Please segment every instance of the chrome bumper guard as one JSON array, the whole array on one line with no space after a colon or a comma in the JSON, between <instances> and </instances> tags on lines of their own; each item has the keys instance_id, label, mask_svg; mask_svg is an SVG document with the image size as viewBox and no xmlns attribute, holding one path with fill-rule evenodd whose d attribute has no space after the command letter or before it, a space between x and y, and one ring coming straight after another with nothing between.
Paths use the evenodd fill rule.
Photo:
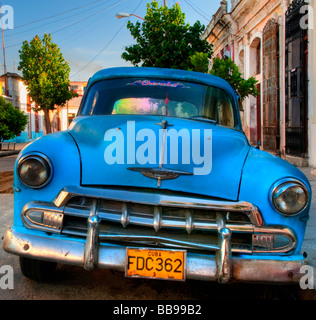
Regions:
<instances>
[{"instance_id":1,"label":"chrome bumper guard","mask_svg":"<svg viewBox=\"0 0 316 320\"><path fill-rule=\"evenodd\" d=\"M186 279L202 280L207 281L217 281L221 283L226 283L231 281L242 282L289 283L298 283L302 276L300 272L301 267L305 265L310 265L309 259L296 255L292 259L288 256L278 258L281 260L264 257L252 256L240 258L232 256L230 250L230 233L228 228L222 228L219 232L220 249L215 256L210 254L200 254L187 252L187 260ZM17 255L31 258L57 262L58 263L81 266L89 270L97 268L125 271L126 247L122 246L116 246L98 242L98 219L92 215L89 219L89 228L86 241L71 240L67 239L30 234L19 231L19 228L9 228L4 236L3 247L5 251Z\"/></svg>"}]
</instances>

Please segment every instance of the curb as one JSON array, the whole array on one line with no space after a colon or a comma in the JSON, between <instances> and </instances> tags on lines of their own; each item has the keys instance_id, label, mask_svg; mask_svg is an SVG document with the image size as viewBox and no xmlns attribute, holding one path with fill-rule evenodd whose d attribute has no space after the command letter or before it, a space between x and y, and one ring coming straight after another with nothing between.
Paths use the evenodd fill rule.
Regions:
<instances>
[{"instance_id":1,"label":"curb","mask_svg":"<svg viewBox=\"0 0 316 320\"><path fill-rule=\"evenodd\" d=\"M21 151L19 150L14 150L12 151L0 151L0 157L4 157L17 154Z\"/></svg>"}]
</instances>

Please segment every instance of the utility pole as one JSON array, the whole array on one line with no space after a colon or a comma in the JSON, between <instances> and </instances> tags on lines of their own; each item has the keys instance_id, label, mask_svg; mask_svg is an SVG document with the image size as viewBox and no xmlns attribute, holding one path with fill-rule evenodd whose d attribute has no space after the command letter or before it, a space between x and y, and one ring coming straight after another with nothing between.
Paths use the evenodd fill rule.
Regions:
<instances>
[{"instance_id":1,"label":"utility pole","mask_svg":"<svg viewBox=\"0 0 316 320\"><path fill-rule=\"evenodd\" d=\"M164 0L164 6L167 6L167 0Z\"/></svg>"},{"instance_id":2,"label":"utility pole","mask_svg":"<svg viewBox=\"0 0 316 320\"><path fill-rule=\"evenodd\" d=\"M7 69L6 71L5 51L4 34L2 16L2 6L0 2L0 17L1 21L2 37L3 51L4 67L5 86L5 95L9 95L8 88Z\"/></svg>"}]
</instances>

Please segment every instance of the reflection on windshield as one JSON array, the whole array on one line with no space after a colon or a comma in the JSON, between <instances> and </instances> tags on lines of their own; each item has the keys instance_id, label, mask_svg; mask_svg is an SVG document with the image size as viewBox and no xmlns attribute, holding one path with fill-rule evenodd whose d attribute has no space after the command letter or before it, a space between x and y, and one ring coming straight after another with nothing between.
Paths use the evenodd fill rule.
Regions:
<instances>
[{"instance_id":1,"label":"reflection on windshield","mask_svg":"<svg viewBox=\"0 0 316 320\"><path fill-rule=\"evenodd\" d=\"M184 118L191 118L197 120L210 119L221 125L231 127L235 127L235 121L234 112L231 100L224 90L214 87L195 83L166 81L151 79L136 79L125 79L105 80L95 83L89 90L79 114L82 115L109 115L113 114L120 115L151 115L166 116Z\"/></svg>"},{"instance_id":2,"label":"reflection on windshield","mask_svg":"<svg viewBox=\"0 0 316 320\"><path fill-rule=\"evenodd\" d=\"M191 104L184 102L180 102L170 101L167 99L163 100L148 98L125 98L127 99L122 99L116 102L113 109L112 114L143 114L152 115L171 116L183 118L189 118L194 115L198 115L198 108Z\"/></svg>"},{"instance_id":3,"label":"reflection on windshield","mask_svg":"<svg viewBox=\"0 0 316 320\"><path fill-rule=\"evenodd\" d=\"M116 102L113 109L112 114L158 114L159 108L159 101L154 99L148 98L125 98L127 99L122 99Z\"/></svg>"}]
</instances>

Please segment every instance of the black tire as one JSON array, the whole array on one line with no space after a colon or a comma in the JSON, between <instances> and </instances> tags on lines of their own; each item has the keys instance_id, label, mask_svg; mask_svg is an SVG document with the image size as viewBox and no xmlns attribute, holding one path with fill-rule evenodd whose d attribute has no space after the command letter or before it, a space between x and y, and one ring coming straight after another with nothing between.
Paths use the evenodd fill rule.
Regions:
<instances>
[{"instance_id":1,"label":"black tire","mask_svg":"<svg viewBox=\"0 0 316 320\"><path fill-rule=\"evenodd\" d=\"M30 258L20 257L20 268L23 275L28 278L35 281L48 281L53 279L55 268L56 270L57 263L51 262L32 259Z\"/></svg>"}]
</instances>

